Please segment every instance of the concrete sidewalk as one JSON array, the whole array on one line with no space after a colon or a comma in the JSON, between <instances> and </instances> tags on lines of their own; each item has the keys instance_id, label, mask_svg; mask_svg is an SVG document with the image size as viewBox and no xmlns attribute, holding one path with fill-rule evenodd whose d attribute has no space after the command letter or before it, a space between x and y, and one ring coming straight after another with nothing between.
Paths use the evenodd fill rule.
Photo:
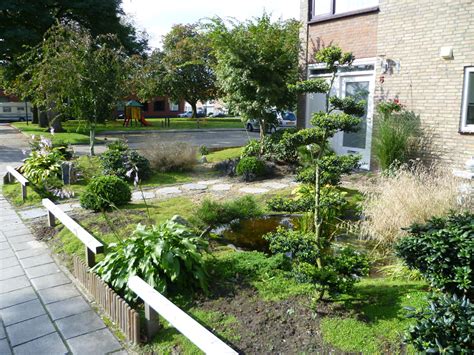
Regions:
<instances>
[{"instance_id":1,"label":"concrete sidewalk","mask_svg":"<svg viewBox=\"0 0 474 355\"><path fill-rule=\"evenodd\" d=\"M66 274L62 272L51 256L49 250L44 243L35 240L31 233L11 206L0 193L0 354L73 354L92 354L125 353L118 341L72 283Z\"/></svg>"}]
</instances>

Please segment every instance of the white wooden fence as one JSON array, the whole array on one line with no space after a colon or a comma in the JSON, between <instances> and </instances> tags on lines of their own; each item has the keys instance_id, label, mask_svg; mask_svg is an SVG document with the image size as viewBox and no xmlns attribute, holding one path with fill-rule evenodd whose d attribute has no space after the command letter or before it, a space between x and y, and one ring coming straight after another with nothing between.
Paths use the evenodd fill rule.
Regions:
<instances>
[{"instance_id":1,"label":"white wooden fence","mask_svg":"<svg viewBox=\"0 0 474 355\"><path fill-rule=\"evenodd\" d=\"M149 336L152 336L154 332L158 330L157 313L162 316L166 320L206 354L216 355L239 354L231 348L204 327L144 281L136 275L128 280L128 287L140 297L145 302L145 315L147 319Z\"/></svg>"},{"instance_id":2,"label":"white wooden fence","mask_svg":"<svg viewBox=\"0 0 474 355\"><path fill-rule=\"evenodd\" d=\"M14 178L21 184L22 192L22 197L23 201L25 201L27 197L27 186L29 185L29 181L21 174L11 166L7 166L7 173L4 178L4 183L11 183L13 178Z\"/></svg>"}]
</instances>

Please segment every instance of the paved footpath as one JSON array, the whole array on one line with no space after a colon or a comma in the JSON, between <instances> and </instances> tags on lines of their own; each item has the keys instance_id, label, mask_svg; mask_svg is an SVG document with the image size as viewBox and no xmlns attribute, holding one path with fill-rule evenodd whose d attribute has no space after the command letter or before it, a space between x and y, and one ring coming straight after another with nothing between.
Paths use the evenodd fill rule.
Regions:
<instances>
[{"instance_id":1,"label":"paved footpath","mask_svg":"<svg viewBox=\"0 0 474 355\"><path fill-rule=\"evenodd\" d=\"M39 355L70 354L93 354L124 353L121 345L69 279L60 269L54 261L44 243L35 240L30 232L8 202L0 195L0 354L35 354Z\"/></svg>"}]
</instances>

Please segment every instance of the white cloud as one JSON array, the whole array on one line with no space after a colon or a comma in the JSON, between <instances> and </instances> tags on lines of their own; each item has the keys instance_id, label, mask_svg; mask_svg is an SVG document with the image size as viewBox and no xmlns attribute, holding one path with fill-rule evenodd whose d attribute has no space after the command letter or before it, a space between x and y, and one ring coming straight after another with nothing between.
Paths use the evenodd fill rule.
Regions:
<instances>
[{"instance_id":1,"label":"white cloud","mask_svg":"<svg viewBox=\"0 0 474 355\"><path fill-rule=\"evenodd\" d=\"M276 18L280 17L284 19L294 18L298 18L299 14L299 1L295 0L239 0L237 1L227 0L137 0L123 0L123 7L127 14L131 16L138 27L147 31L150 36L150 46L159 48L162 36L166 34L170 29L172 25L180 23L191 23L203 18L216 16L223 17L234 17L240 20L244 20L252 17L259 16L265 11L272 14Z\"/></svg>"}]
</instances>

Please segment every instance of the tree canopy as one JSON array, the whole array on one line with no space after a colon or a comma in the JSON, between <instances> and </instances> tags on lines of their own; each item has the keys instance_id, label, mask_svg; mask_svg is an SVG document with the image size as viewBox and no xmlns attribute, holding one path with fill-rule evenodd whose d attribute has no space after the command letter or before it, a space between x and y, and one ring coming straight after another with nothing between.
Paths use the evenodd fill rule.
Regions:
<instances>
[{"instance_id":1,"label":"tree canopy","mask_svg":"<svg viewBox=\"0 0 474 355\"><path fill-rule=\"evenodd\" d=\"M294 84L298 79L298 61L300 50L300 44L298 35L299 23L293 20L272 22L269 15L265 14L261 17L244 22L226 22L220 19L214 19L212 27L212 43L217 60L216 71L219 85L225 94L227 102L246 118L259 119L262 128L270 121L275 119L271 112L275 110L285 110L293 107L296 102L296 94L287 88L289 84ZM261 129L262 137L265 130Z\"/></svg>"}]
</instances>

